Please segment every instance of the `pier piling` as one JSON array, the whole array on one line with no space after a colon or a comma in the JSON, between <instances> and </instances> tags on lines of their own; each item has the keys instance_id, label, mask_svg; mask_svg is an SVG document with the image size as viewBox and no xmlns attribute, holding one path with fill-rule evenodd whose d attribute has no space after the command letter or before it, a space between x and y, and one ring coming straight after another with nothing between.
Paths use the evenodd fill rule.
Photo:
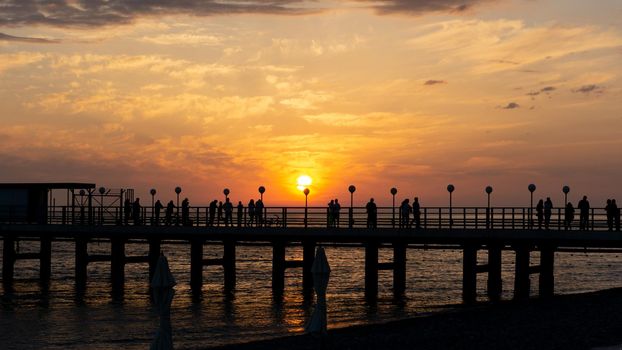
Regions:
<instances>
[{"instance_id":1,"label":"pier piling","mask_svg":"<svg viewBox=\"0 0 622 350\"><path fill-rule=\"evenodd\" d=\"M111 277L113 288L122 288L124 284L124 280L125 260L125 238L113 237L111 240Z\"/></svg>"},{"instance_id":2,"label":"pier piling","mask_svg":"<svg viewBox=\"0 0 622 350\"><path fill-rule=\"evenodd\" d=\"M204 243L202 239L195 239L191 241L191 264L190 279L191 289L194 291L200 291L202 287L203 277L203 243Z\"/></svg>"},{"instance_id":3,"label":"pier piling","mask_svg":"<svg viewBox=\"0 0 622 350\"><path fill-rule=\"evenodd\" d=\"M491 301L499 301L501 297L502 289L502 278L501 274L502 270L502 246L498 244L492 244L488 245L488 272L487 289L487 293Z\"/></svg>"},{"instance_id":4,"label":"pier piling","mask_svg":"<svg viewBox=\"0 0 622 350\"><path fill-rule=\"evenodd\" d=\"M315 250L316 242L312 241L304 241L303 244L303 290L306 294L313 290L313 276L311 270L313 265L315 254Z\"/></svg>"},{"instance_id":5,"label":"pier piling","mask_svg":"<svg viewBox=\"0 0 622 350\"><path fill-rule=\"evenodd\" d=\"M10 235L5 235L3 245L3 260L2 275L4 284L9 284L13 282L14 275L14 271L15 255L16 255L15 248L15 238Z\"/></svg>"},{"instance_id":6,"label":"pier piling","mask_svg":"<svg viewBox=\"0 0 622 350\"><path fill-rule=\"evenodd\" d=\"M274 294L282 294L284 289L284 284L286 265L286 255L285 242L277 241L273 242L272 277L272 286Z\"/></svg>"},{"instance_id":7,"label":"pier piling","mask_svg":"<svg viewBox=\"0 0 622 350\"><path fill-rule=\"evenodd\" d=\"M514 298L517 300L525 300L529 298L530 290L530 249L528 245L520 244L514 247L516 253L515 268Z\"/></svg>"},{"instance_id":8,"label":"pier piling","mask_svg":"<svg viewBox=\"0 0 622 350\"><path fill-rule=\"evenodd\" d=\"M477 268L477 255L478 245L471 243L465 243L463 249L463 303L474 303L476 300Z\"/></svg>"},{"instance_id":9,"label":"pier piling","mask_svg":"<svg viewBox=\"0 0 622 350\"><path fill-rule=\"evenodd\" d=\"M406 244L400 242L393 244L393 288L395 296L401 296L405 293L406 287Z\"/></svg>"},{"instance_id":10,"label":"pier piling","mask_svg":"<svg viewBox=\"0 0 622 350\"><path fill-rule=\"evenodd\" d=\"M374 301L377 297L378 291L378 250L379 246L378 242L372 241L368 241L365 245L365 295L366 299Z\"/></svg>"},{"instance_id":11,"label":"pier piling","mask_svg":"<svg viewBox=\"0 0 622 350\"><path fill-rule=\"evenodd\" d=\"M541 248L540 261L539 291L539 297L550 297L554 295L554 259L555 251L552 246L544 246Z\"/></svg>"},{"instance_id":12,"label":"pier piling","mask_svg":"<svg viewBox=\"0 0 622 350\"><path fill-rule=\"evenodd\" d=\"M231 291L235 288L236 282L236 242L233 240L225 240L224 243L223 264L224 272L224 286L226 291Z\"/></svg>"}]
</instances>

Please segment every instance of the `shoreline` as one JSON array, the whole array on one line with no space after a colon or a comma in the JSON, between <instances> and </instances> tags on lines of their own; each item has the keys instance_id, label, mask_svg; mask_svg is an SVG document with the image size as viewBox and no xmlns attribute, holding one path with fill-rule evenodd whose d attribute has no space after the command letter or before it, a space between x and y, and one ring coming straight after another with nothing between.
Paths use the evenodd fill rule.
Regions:
<instances>
[{"instance_id":1,"label":"shoreline","mask_svg":"<svg viewBox=\"0 0 622 350\"><path fill-rule=\"evenodd\" d=\"M611 347L622 350L622 287L589 293L561 295L546 299L532 299L527 302L504 301L497 303L484 303L407 319L368 325L360 325L329 330L323 339L312 335L302 334L252 342L205 348L211 350L323 349L472 349L590 349L596 347Z\"/></svg>"}]
</instances>

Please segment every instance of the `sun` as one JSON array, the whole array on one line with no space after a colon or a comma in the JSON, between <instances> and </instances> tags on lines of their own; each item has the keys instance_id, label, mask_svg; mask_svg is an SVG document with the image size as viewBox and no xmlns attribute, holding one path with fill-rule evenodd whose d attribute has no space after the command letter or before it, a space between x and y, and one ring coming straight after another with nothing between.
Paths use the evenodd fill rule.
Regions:
<instances>
[{"instance_id":1,"label":"sun","mask_svg":"<svg viewBox=\"0 0 622 350\"><path fill-rule=\"evenodd\" d=\"M297 188L298 190L303 191L304 189L309 187L312 183L312 179L310 176L306 175L302 175L298 177L297 182Z\"/></svg>"}]
</instances>

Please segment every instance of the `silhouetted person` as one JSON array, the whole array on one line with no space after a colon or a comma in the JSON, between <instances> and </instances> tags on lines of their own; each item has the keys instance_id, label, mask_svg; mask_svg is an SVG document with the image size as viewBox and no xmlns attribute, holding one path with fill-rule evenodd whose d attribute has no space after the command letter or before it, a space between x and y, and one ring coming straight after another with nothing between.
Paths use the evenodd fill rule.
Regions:
<instances>
[{"instance_id":1,"label":"silhouetted person","mask_svg":"<svg viewBox=\"0 0 622 350\"><path fill-rule=\"evenodd\" d=\"M414 200L412 207L413 215L414 216L413 221L415 225L415 228L418 229L421 227L421 214L420 205L418 197L415 197Z\"/></svg>"},{"instance_id":2,"label":"silhouetted person","mask_svg":"<svg viewBox=\"0 0 622 350\"><path fill-rule=\"evenodd\" d=\"M132 206L132 214L134 225L140 225L141 223L140 221L141 207L140 203L139 198L136 198Z\"/></svg>"},{"instance_id":3,"label":"silhouetted person","mask_svg":"<svg viewBox=\"0 0 622 350\"><path fill-rule=\"evenodd\" d=\"M217 207L217 200L212 200L214 201L210 202L209 209L209 221L208 225L213 228L216 215Z\"/></svg>"},{"instance_id":4,"label":"silhouetted person","mask_svg":"<svg viewBox=\"0 0 622 350\"><path fill-rule=\"evenodd\" d=\"M219 226L221 221L223 220L223 205L222 201L220 201L218 202L217 213L217 226Z\"/></svg>"},{"instance_id":5,"label":"silhouetted person","mask_svg":"<svg viewBox=\"0 0 622 350\"><path fill-rule=\"evenodd\" d=\"M573 219L574 221L575 210L572 204L573 203L568 202L565 208L565 218L564 225L566 230L571 230Z\"/></svg>"},{"instance_id":6,"label":"silhouetted person","mask_svg":"<svg viewBox=\"0 0 622 350\"><path fill-rule=\"evenodd\" d=\"M244 207L241 201L240 200L237 206L237 225L238 227L242 227L244 212Z\"/></svg>"},{"instance_id":7,"label":"silhouetted person","mask_svg":"<svg viewBox=\"0 0 622 350\"><path fill-rule=\"evenodd\" d=\"M616 231L620 231L620 208L618 208L615 198L614 200L613 198L611 203L612 207L613 219Z\"/></svg>"},{"instance_id":8,"label":"silhouetted person","mask_svg":"<svg viewBox=\"0 0 622 350\"><path fill-rule=\"evenodd\" d=\"M339 227L340 223L340 213L341 207L338 201L338 199L335 199L334 206L335 214L334 218L336 227Z\"/></svg>"},{"instance_id":9,"label":"silhouetted person","mask_svg":"<svg viewBox=\"0 0 622 350\"><path fill-rule=\"evenodd\" d=\"M132 212L132 203L129 198L126 198L124 202L124 224L128 226L129 222Z\"/></svg>"},{"instance_id":10,"label":"silhouetted person","mask_svg":"<svg viewBox=\"0 0 622 350\"><path fill-rule=\"evenodd\" d=\"M255 218L255 211L256 213L255 203L253 199L250 199L249 203L248 204L248 214L249 218L247 224L247 225L252 227L252 225L256 223Z\"/></svg>"},{"instance_id":11,"label":"silhouetted person","mask_svg":"<svg viewBox=\"0 0 622 350\"><path fill-rule=\"evenodd\" d=\"M538 228L539 230L542 229L543 216L544 208L544 204L542 199L540 199L536 207L536 212L538 223Z\"/></svg>"},{"instance_id":12,"label":"silhouetted person","mask_svg":"<svg viewBox=\"0 0 622 350\"><path fill-rule=\"evenodd\" d=\"M588 199L587 201L587 196L583 196L583 199L579 201L578 206L578 208L580 212L580 228L581 230L585 230L589 229L589 219L590 205Z\"/></svg>"},{"instance_id":13,"label":"silhouetted person","mask_svg":"<svg viewBox=\"0 0 622 350\"><path fill-rule=\"evenodd\" d=\"M159 225L160 217L160 211L164 208L160 200L157 200L154 206L154 225L158 226Z\"/></svg>"},{"instance_id":14,"label":"silhouetted person","mask_svg":"<svg viewBox=\"0 0 622 350\"><path fill-rule=\"evenodd\" d=\"M233 226L232 218L233 206L228 197L227 197L223 206L224 211L225 215L224 217L225 221L225 226L229 226L229 225Z\"/></svg>"},{"instance_id":15,"label":"silhouetted person","mask_svg":"<svg viewBox=\"0 0 622 350\"><path fill-rule=\"evenodd\" d=\"M334 199L330 199L332 200L328 203L328 227L334 227L335 219L335 210Z\"/></svg>"},{"instance_id":16,"label":"silhouetted person","mask_svg":"<svg viewBox=\"0 0 622 350\"><path fill-rule=\"evenodd\" d=\"M192 225L189 218L189 202L188 198L185 198L182 202L181 208L182 210L182 224L183 226L187 226Z\"/></svg>"},{"instance_id":17,"label":"silhouetted person","mask_svg":"<svg viewBox=\"0 0 622 350\"><path fill-rule=\"evenodd\" d=\"M258 228L259 227L263 227L264 219L264 205L261 199L258 199L255 203L255 214L257 221Z\"/></svg>"},{"instance_id":18,"label":"silhouetted person","mask_svg":"<svg viewBox=\"0 0 622 350\"><path fill-rule=\"evenodd\" d=\"M611 201L612 203L611 199L607 199L605 209L606 213L608 230L613 232L614 222L614 215L612 206Z\"/></svg>"},{"instance_id":19,"label":"silhouetted person","mask_svg":"<svg viewBox=\"0 0 622 350\"><path fill-rule=\"evenodd\" d=\"M406 228L409 226L410 218L411 207L409 203L409 199L404 199L401 204L400 207L400 223L399 227L402 228Z\"/></svg>"},{"instance_id":20,"label":"silhouetted person","mask_svg":"<svg viewBox=\"0 0 622 350\"><path fill-rule=\"evenodd\" d=\"M172 218L175 206L173 200L170 200L167 204L166 210L165 213L165 224L166 226L170 226L172 222Z\"/></svg>"},{"instance_id":21,"label":"silhouetted person","mask_svg":"<svg viewBox=\"0 0 622 350\"><path fill-rule=\"evenodd\" d=\"M376 228L377 226L377 207L375 203L374 202L374 198L370 198L370 201L368 202L366 206L367 218L367 228Z\"/></svg>"},{"instance_id":22,"label":"silhouetted person","mask_svg":"<svg viewBox=\"0 0 622 350\"><path fill-rule=\"evenodd\" d=\"M551 216L552 214L553 204L549 196L544 203L544 211L545 225L545 229L548 230L550 225Z\"/></svg>"}]
</instances>

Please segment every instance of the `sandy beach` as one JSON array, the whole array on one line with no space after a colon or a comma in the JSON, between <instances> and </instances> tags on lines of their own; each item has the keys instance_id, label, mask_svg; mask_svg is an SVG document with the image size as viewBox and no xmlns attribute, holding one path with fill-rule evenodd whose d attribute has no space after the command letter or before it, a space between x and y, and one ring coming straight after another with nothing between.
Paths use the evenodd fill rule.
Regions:
<instances>
[{"instance_id":1,"label":"sandy beach","mask_svg":"<svg viewBox=\"0 0 622 350\"><path fill-rule=\"evenodd\" d=\"M599 347L621 348L622 340L622 289L612 289L593 293L558 296L547 300L533 299L528 302L504 302L497 304L483 304L462 308L458 310L387 323L330 330L323 340L310 335L302 335L209 349L229 350L234 349L250 350L303 349L337 349L341 350L354 349L588 349Z\"/></svg>"}]
</instances>

